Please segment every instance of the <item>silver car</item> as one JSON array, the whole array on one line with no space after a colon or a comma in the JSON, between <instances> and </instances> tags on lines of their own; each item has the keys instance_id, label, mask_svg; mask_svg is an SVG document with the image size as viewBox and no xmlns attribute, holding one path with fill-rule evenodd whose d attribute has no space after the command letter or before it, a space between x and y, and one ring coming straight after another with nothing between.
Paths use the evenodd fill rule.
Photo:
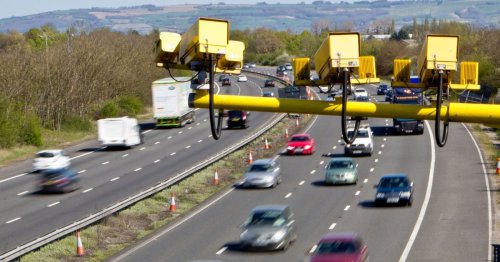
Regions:
<instances>
[{"instance_id":1,"label":"silver car","mask_svg":"<svg viewBox=\"0 0 500 262\"><path fill-rule=\"evenodd\" d=\"M255 207L251 212L248 218L242 226L243 230L240 236L240 248L243 250L253 249L264 250L286 250L296 238L296 228L294 224L293 215L287 205L265 205Z\"/></svg>"},{"instance_id":2,"label":"silver car","mask_svg":"<svg viewBox=\"0 0 500 262\"><path fill-rule=\"evenodd\" d=\"M282 182L281 170L278 163L272 159L258 159L251 164L248 168L244 175L244 179L242 185L244 187L275 187Z\"/></svg>"},{"instance_id":3,"label":"silver car","mask_svg":"<svg viewBox=\"0 0 500 262\"><path fill-rule=\"evenodd\" d=\"M358 174L357 165L352 158L348 157L339 157L331 160L329 164L326 166L325 177L325 183L330 184L356 184L358 180Z\"/></svg>"}]
</instances>

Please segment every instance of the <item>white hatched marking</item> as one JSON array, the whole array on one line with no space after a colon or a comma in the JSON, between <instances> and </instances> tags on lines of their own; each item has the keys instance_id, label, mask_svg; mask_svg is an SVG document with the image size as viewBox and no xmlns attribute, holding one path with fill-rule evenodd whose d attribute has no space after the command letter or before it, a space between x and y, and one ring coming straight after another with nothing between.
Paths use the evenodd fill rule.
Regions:
<instances>
[{"instance_id":1,"label":"white hatched marking","mask_svg":"<svg viewBox=\"0 0 500 262\"><path fill-rule=\"evenodd\" d=\"M189 145L185 147L187 149L191 148L191 145Z\"/></svg>"},{"instance_id":2,"label":"white hatched marking","mask_svg":"<svg viewBox=\"0 0 500 262\"><path fill-rule=\"evenodd\" d=\"M82 170L76 173L80 174L87 172L85 171L87 170Z\"/></svg>"},{"instance_id":3,"label":"white hatched marking","mask_svg":"<svg viewBox=\"0 0 500 262\"><path fill-rule=\"evenodd\" d=\"M360 191L356 191L355 196L358 196L360 193Z\"/></svg>"},{"instance_id":4,"label":"white hatched marking","mask_svg":"<svg viewBox=\"0 0 500 262\"><path fill-rule=\"evenodd\" d=\"M379 155L382 154L382 151L379 151L378 153Z\"/></svg>"},{"instance_id":5,"label":"white hatched marking","mask_svg":"<svg viewBox=\"0 0 500 262\"><path fill-rule=\"evenodd\" d=\"M303 179L299 184L299 185L303 185L305 182Z\"/></svg>"},{"instance_id":6,"label":"white hatched marking","mask_svg":"<svg viewBox=\"0 0 500 262\"><path fill-rule=\"evenodd\" d=\"M22 218L21 217L17 217L17 218L7 221L6 224L9 224L18 220Z\"/></svg>"},{"instance_id":7,"label":"white hatched marking","mask_svg":"<svg viewBox=\"0 0 500 262\"><path fill-rule=\"evenodd\" d=\"M188 130L192 129L194 127L189 127Z\"/></svg>"},{"instance_id":8,"label":"white hatched marking","mask_svg":"<svg viewBox=\"0 0 500 262\"><path fill-rule=\"evenodd\" d=\"M350 205L347 205L344 209L344 211L346 211L350 209Z\"/></svg>"},{"instance_id":9,"label":"white hatched marking","mask_svg":"<svg viewBox=\"0 0 500 262\"><path fill-rule=\"evenodd\" d=\"M337 223L332 223L329 228L329 230L333 230L335 228L336 224Z\"/></svg>"},{"instance_id":10,"label":"white hatched marking","mask_svg":"<svg viewBox=\"0 0 500 262\"><path fill-rule=\"evenodd\" d=\"M160 142L158 141L153 144L157 145L155 144L160 144Z\"/></svg>"},{"instance_id":11,"label":"white hatched marking","mask_svg":"<svg viewBox=\"0 0 500 262\"><path fill-rule=\"evenodd\" d=\"M58 202L55 202L51 204L47 205L47 207L50 207L60 204L59 200Z\"/></svg>"},{"instance_id":12,"label":"white hatched marking","mask_svg":"<svg viewBox=\"0 0 500 262\"><path fill-rule=\"evenodd\" d=\"M374 161L376 164L379 160L380 159L375 159Z\"/></svg>"},{"instance_id":13,"label":"white hatched marking","mask_svg":"<svg viewBox=\"0 0 500 262\"><path fill-rule=\"evenodd\" d=\"M323 165L324 163L323 159L321 162L320 160L320 165Z\"/></svg>"},{"instance_id":14,"label":"white hatched marking","mask_svg":"<svg viewBox=\"0 0 500 262\"><path fill-rule=\"evenodd\" d=\"M371 167L370 172L373 172L374 170L374 168L372 168Z\"/></svg>"},{"instance_id":15,"label":"white hatched marking","mask_svg":"<svg viewBox=\"0 0 500 262\"><path fill-rule=\"evenodd\" d=\"M123 158L128 156L130 154L125 154L121 156L123 157Z\"/></svg>"},{"instance_id":16,"label":"white hatched marking","mask_svg":"<svg viewBox=\"0 0 500 262\"><path fill-rule=\"evenodd\" d=\"M107 162L103 162L102 165L105 165L111 162L109 161L105 161Z\"/></svg>"},{"instance_id":17,"label":"white hatched marking","mask_svg":"<svg viewBox=\"0 0 500 262\"><path fill-rule=\"evenodd\" d=\"M154 163L156 163L160 162L160 160L155 160Z\"/></svg>"},{"instance_id":18,"label":"white hatched marking","mask_svg":"<svg viewBox=\"0 0 500 262\"><path fill-rule=\"evenodd\" d=\"M115 181L119 179L120 179L120 177L116 177L110 180L111 181Z\"/></svg>"},{"instance_id":19,"label":"white hatched marking","mask_svg":"<svg viewBox=\"0 0 500 262\"><path fill-rule=\"evenodd\" d=\"M367 183L368 181L368 179L364 179L363 183Z\"/></svg>"},{"instance_id":20,"label":"white hatched marking","mask_svg":"<svg viewBox=\"0 0 500 262\"><path fill-rule=\"evenodd\" d=\"M309 173L312 174L313 174L317 171L315 170L313 170Z\"/></svg>"},{"instance_id":21,"label":"white hatched marking","mask_svg":"<svg viewBox=\"0 0 500 262\"><path fill-rule=\"evenodd\" d=\"M170 136L166 139L171 139L173 137L171 136Z\"/></svg>"},{"instance_id":22,"label":"white hatched marking","mask_svg":"<svg viewBox=\"0 0 500 262\"><path fill-rule=\"evenodd\" d=\"M291 192L289 193L285 196L285 198L289 198L292 194Z\"/></svg>"},{"instance_id":23,"label":"white hatched marking","mask_svg":"<svg viewBox=\"0 0 500 262\"><path fill-rule=\"evenodd\" d=\"M28 191L23 191L23 192L16 194L19 196L25 195L26 194L30 192Z\"/></svg>"},{"instance_id":24,"label":"white hatched marking","mask_svg":"<svg viewBox=\"0 0 500 262\"><path fill-rule=\"evenodd\" d=\"M204 140L199 140L196 142L200 143Z\"/></svg>"},{"instance_id":25,"label":"white hatched marking","mask_svg":"<svg viewBox=\"0 0 500 262\"><path fill-rule=\"evenodd\" d=\"M147 148L143 147L139 149L141 151Z\"/></svg>"},{"instance_id":26,"label":"white hatched marking","mask_svg":"<svg viewBox=\"0 0 500 262\"><path fill-rule=\"evenodd\" d=\"M176 154L176 152L174 152L170 154L172 156Z\"/></svg>"},{"instance_id":27,"label":"white hatched marking","mask_svg":"<svg viewBox=\"0 0 500 262\"><path fill-rule=\"evenodd\" d=\"M133 171L136 172L142 170L142 168L138 168Z\"/></svg>"}]
</instances>

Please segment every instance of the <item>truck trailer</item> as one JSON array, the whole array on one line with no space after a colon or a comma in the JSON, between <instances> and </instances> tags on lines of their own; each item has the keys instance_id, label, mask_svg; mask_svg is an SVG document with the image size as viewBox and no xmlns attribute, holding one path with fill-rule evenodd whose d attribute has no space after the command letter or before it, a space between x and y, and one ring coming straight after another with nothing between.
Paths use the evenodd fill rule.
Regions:
<instances>
[{"instance_id":1,"label":"truck trailer","mask_svg":"<svg viewBox=\"0 0 500 262\"><path fill-rule=\"evenodd\" d=\"M393 89L392 104L406 104L423 105L423 96L421 92L416 92L409 88L394 87ZM424 125L422 120L402 118L393 118L393 126L398 134L423 134L424 130Z\"/></svg>"},{"instance_id":2,"label":"truck trailer","mask_svg":"<svg viewBox=\"0 0 500 262\"><path fill-rule=\"evenodd\" d=\"M191 83L188 78L180 78L178 79L168 78L157 80L152 83L152 92L153 112L157 127L182 127L195 121L195 113L194 109L188 106L188 97L191 92Z\"/></svg>"},{"instance_id":3,"label":"truck trailer","mask_svg":"<svg viewBox=\"0 0 500 262\"><path fill-rule=\"evenodd\" d=\"M143 135L140 127L136 118L132 118L126 117L112 118L100 119L97 121L98 133L98 140L102 146L106 146L129 147L143 143Z\"/></svg>"}]
</instances>

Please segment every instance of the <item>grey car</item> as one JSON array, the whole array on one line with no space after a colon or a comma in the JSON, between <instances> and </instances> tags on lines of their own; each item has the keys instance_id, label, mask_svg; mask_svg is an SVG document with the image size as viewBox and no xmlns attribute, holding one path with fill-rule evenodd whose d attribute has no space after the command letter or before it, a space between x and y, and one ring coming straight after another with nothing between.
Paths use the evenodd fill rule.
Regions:
<instances>
[{"instance_id":1,"label":"grey car","mask_svg":"<svg viewBox=\"0 0 500 262\"><path fill-rule=\"evenodd\" d=\"M262 205L254 208L247 219L242 226L243 230L240 236L240 248L243 250L286 250L296 239L296 228L294 224L293 215L287 205Z\"/></svg>"},{"instance_id":2,"label":"grey car","mask_svg":"<svg viewBox=\"0 0 500 262\"><path fill-rule=\"evenodd\" d=\"M280 167L278 163L272 159L258 159L251 164L248 168L244 175L244 179L242 185L244 187L271 187L273 188L280 184L282 180L281 171Z\"/></svg>"},{"instance_id":3,"label":"grey car","mask_svg":"<svg viewBox=\"0 0 500 262\"><path fill-rule=\"evenodd\" d=\"M338 158L333 158L330 162L326 167L325 178L325 183L330 184L356 184L358 180L358 174L357 165L352 158L348 157L340 157Z\"/></svg>"}]
</instances>

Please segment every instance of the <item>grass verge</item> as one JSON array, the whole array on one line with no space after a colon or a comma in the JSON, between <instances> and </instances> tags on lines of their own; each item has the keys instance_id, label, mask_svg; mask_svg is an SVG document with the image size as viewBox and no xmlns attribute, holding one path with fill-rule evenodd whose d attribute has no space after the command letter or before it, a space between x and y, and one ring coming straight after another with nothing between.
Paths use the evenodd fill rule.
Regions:
<instances>
[{"instance_id":1,"label":"grass verge","mask_svg":"<svg viewBox=\"0 0 500 262\"><path fill-rule=\"evenodd\" d=\"M284 129L288 129L290 135L301 130L296 125L296 120L285 118L260 137L241 149L234 152L204 169L183 180L179 183L133 205L86 228L81 231L81 238L87 254L83 257L76 257L76 238L71 235L49 244L20 258L21 261L102 261L113 255L180 217L221 190L233 185L240 180L247 166L248 151L251 151L254 160L259 158L272 157L286 144L287 140L284 136ZM175 213L168 210L168 202L171 192L175 193L177 210ZM305 126L312 117L305 115L299 120L300 126ZM216 169L219 176L219 185L213 185L213 180ZM271 146L270 150L264 150L264 141L266 137Z\"/></svg>"}]
</instances>

